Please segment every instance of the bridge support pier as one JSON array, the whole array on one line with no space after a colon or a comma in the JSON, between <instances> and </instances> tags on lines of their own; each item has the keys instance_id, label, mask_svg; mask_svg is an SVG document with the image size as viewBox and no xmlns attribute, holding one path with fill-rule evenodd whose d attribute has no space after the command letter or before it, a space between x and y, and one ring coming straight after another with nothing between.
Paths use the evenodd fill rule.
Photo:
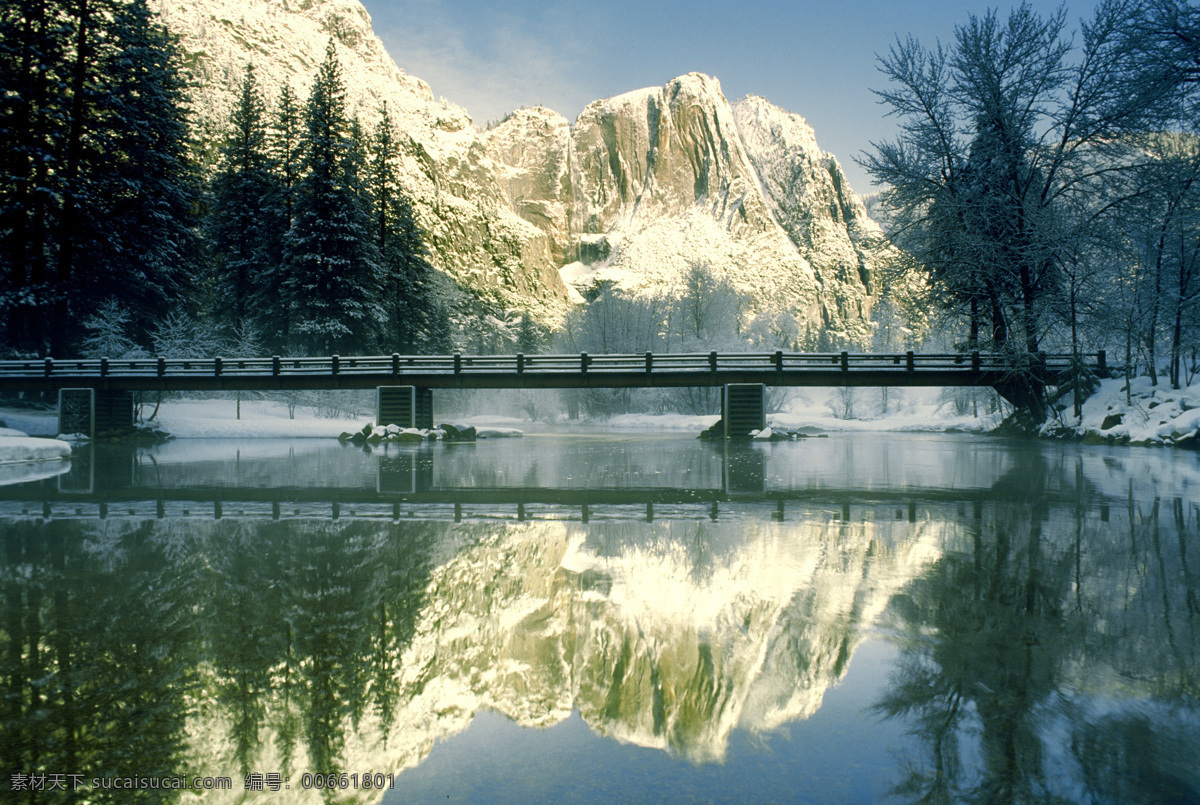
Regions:
<instances>
[{"instance_id":1,"label":"bridge support pier","mask_svg":"<svg viewBox=\"0 0 1200 805\"><path fill-rule=\"evenodd\" d=\"M132 391L99 391L87 388L67 388L59 390L58 413L58 433L81 433L92 439L98 433L129 430L135 424L135 407Z\"/></svg>"},{"instance_id":2,"label":"bridge support pier","mask_svg":"<svg viewBox=\"0 0 1200 805\"><path fill-rule=\"evenodd\" d=\"M410 386L378 386L377 391L377 408L376 425L381 427L392 424L405 428L433 429L433 414L432 389Z\"/></svg>"},{"instance_id":3,"label":"bridge support pier","mask_svg":"<svg viewBox=\"0 0 1200 805\"><path fill-rule=\"evenodd\" d=\"M765 386L761 384L727 384L722 389L722 402L721 411L725 439L747 437L751 431L765 429Z\"/></svg>"}]
</instances>

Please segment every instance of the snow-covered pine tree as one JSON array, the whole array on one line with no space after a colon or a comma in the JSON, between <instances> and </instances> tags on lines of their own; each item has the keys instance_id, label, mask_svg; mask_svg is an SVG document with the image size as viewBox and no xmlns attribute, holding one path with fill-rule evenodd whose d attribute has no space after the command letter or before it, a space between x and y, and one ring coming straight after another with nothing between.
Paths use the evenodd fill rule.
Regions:
<instances>
[{"instance_id":1,"label":"snow-covered pine tree","mask_svg":"<svg viewBox=\"0 0 1200 805\"><path fill-rule=\"evenodd\" d=\"M430 279L432 270L426 246L411 204L400 186L395 162L398 157L398 150L389 113L385 105L371 141L369 189L372 195L374 232L384 271L382 302L386 317L382 346L393 351L408 354L429 350L432 331L438 329L433 318L441 312L435 305Z\"/></svg>"},{"instance_id":2,"label":"snow-covered pine tree","mask_svg":"<svg viewBox=\"0 0 1200 805\"><path fill-rule=\"evenodd\" d=\"M74 287L80 292L79 309L87 309L89 301L113 295L129 305L140 341L150 325L190 294L200 269L200 245L195 216L199 180L191 160L187 114L187 86L180 68L180 56L176 41L152 16L145 0L132 0L117 7L110 24L107 49L96 68L104 78L103 90L96 99L96 161L91 198L99 215L101 249L76 256L79 264Z\"/></svg>"},{"instance_id":3,"label":"snow-covered pine tree","mask_svg":"<svg viewBox=\"0 0 1200 805\"><path fill-rule=\"evenodd\" d=\"M218 318L235 330L241 330L253 309L256 317L272 305L269 278L272 265L271 217L266 211L275 187L275 174L267 148L267 128L266 113L253 66L248 65L244 76L238 103L233 112L230 131L221 151L220 163L212 182L212 206L207 222L207 231L213 256L214 283L213 308Z\"/></svg>"},{"instance_id":4,"label":"snow-covered pine tree","mask_svg":"<svg viewBox=\"0 0 1200 805\"><path fill-rule=\"evenodd\" d=\"M298 101L290 86L284 85L281 89L272 121L269 128L268 150L276 176L276 194L271 205L275 214L282 217L283 233L289 229L293 219L295 202L295 194L303 168L303 143L302 131L304 124L303 115Z\"/></svg>"},{"instance_id":5,"label":"snow-covered pine tree","mask_svg":"<svg viewBox=\"0 0 1200 805\"><path fill-rule=\"evenodd\" d=\"M293 222L296 195L303 166L302 110L291 87L285 84L281 89L268 129L267 149L272 171L271 189L263 203L263 231L268 239L266 265L257 288L256 312L262 331L264 344L273 351L286 351L290 341L290 322L288 306L283 291L283 285L287 272L285 257L285 240Z\"/></svg>"},{"instance_id":6,"label":"snow-covered pine tree","mask_svg":"<svg viewBox=\"0 0 1200 805\"><path fill-rule=\"evenodd\" d=\"M127 308L115 298L109 298L97 305L94 313L84 319L82 326L87 334L83 341L82 350L84 356L95 359L104 358L145 358L147 353L131 338L131 316Z\"/></svg>"},{"instance_id":7,"label":"snow-covered pine tree","mask_svg":"<svg viewBox=\"0 0 1200 805\"><path fill-rule=\"evenodd\" d=\"M378 250L370 233L371 224L357 169L363 159L345 115L344 91L335 45L331 39L323 63L314 82L305 111L304 169L297 186L293 221L284 243L286 270L281 289L289 310L290 339L295 350L311 353L349 353L369 350L375 345L379 319L380 268Z\"/></svg>"}]
</instances>

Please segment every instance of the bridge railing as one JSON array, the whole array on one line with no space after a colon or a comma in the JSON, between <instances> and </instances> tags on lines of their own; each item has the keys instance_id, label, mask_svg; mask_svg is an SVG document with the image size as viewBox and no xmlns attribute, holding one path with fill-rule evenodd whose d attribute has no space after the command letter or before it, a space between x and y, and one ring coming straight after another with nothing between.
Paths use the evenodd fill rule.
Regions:
<instances>
[{"instance_id":1,"label":"bridge railing","mask_svg":"<svg viewBox=\"0 0 1200 805\"><path fill-rule=\"evenodd\" d=\"M407 374L554 373L711 372L736 370L795 372L799 371L862 370L893 372L1005 372L1014 368L1005 354L977 352L971 353L797 353L777 351L767 352L595 354L475 355L406 356L402 355L303 357L94 359L0 361L0 382L7 378L54 378L237 377L345 375L400 376ZM1073 356L1039 354L1035 361L1050 372L1063 372L1074 366ZM1103 351L1089 358L1088 364L1103 371L1106 367Z\"/></svg>"}]
</instances>

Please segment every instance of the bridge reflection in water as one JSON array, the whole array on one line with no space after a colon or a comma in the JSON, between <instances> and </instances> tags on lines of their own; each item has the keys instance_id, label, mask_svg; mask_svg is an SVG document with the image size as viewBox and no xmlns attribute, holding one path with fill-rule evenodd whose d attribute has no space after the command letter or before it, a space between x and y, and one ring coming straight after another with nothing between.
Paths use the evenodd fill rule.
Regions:
<instances>
[{"instance_id":1,"label":"bridge reflection in water","mask_svg":"<svg viewBox=\"0 0 1200 805\"><path fill-rule=\"evenodd\" d=\"M481 451L473 445L391 445L368 454L348 445L340 451L352 459L354 474L331 473L322 484L319 472L305 473L305 484L257 484L194 471L181 475L168 464L160 466L151 451L113 444L77 448L69 472L31 484L0 487L0 515L52 519L165 518L257 519L404 520L571 520L587 523L592 520L719 519L724 516L742 517L751 511L783 520L791 507L803 512L815 505L840 508L842 519L849 521L853 507L894 510L896 518L916 522L931 516L954 516L994 496L994 490L848 483L839 488L827 479L807 479L800 485L767 469L772 445L722 442L687 445L687 465L682 473L674 455L658 456L662 467L623 468L613 477L561 476L543 473L507 460L514 441L497 450ZM241 450L229 443L235 467L242 467ZM253 477L255 459L246 458L246 474ZM606 464L621 454L619 445L606 455ZM641 459L654 457L654 450L638 449ZM816 440L793 448L809 451Z\"/></svg>"}]
</instances>

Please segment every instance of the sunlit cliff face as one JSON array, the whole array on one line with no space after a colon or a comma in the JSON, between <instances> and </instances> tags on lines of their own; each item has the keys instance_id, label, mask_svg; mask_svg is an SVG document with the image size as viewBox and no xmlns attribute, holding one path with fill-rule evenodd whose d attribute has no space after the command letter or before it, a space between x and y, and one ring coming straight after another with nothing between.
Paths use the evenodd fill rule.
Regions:
<instances>
[{"instance_id":1,"label":"sunlit cliff face","mask_svg":"<svg viewBox=\"0 0 1200 805\"><path fill-rule=\"evenodd\" d=\"M897 535L868 524L756 524L735 532L735 525L673 522L656 525L652 540L634 540L635 528L612 523L585 538L578 528L554 524L512 529L492 535L435 573L429 602L404 665L405 680L426 687L419 699L437 698L468 714L481 707L495 709L526 725L542 725L563 719L575 708L595 731L624 741L666 749L697 761L721 760L730 731L737 727L753 731L768 730L817 710L825 688L841 676L851 651L897 584L931 555L922 536L905 523L900 545L892 541Z\"/></svg>"}]
</instances>

